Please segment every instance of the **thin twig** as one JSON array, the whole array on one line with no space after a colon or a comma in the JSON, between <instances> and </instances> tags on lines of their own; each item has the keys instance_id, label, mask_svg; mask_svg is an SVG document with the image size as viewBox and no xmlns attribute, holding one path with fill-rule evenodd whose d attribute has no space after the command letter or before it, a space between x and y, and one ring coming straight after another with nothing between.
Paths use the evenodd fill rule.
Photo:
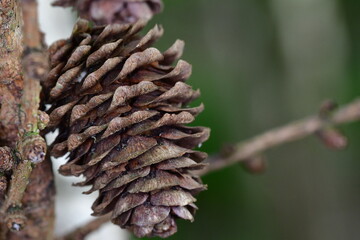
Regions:
<instances>
[{"instance_id":1,"label":"thin twig","mask_svg":"<svg viewBox=\"0 0 360 240\"><path fill-rule=\"evenodd\" d=\"M46 143L40 132L46 125L48 118L46 114L39 111L41 85L40 82L46 78L49 68L48 63L47 50L43 39L43 35L39 28L38 19L38 7L36 0L20 0L24 22L23 30L24 34L24 44L25 48L23 53L22 62L24 77L24 90L22 100L22 108L25 114L25 118L22 122L23 130L21 133L21 144L18 150L22 156L22 161L26 160L31 162L33 167L25 193L22 200L24 211L27 217L26 226L21 232L16 235L19 239L40 239L49 240L54 238L54 225L55 221L54 204L55 188L54 183L54 179L50 157L46 156Z\"/></svg>"},{"instance_id":2,"label":"thin twig","mask_svg":"<svg viewBox=\"0 0 360 240\"><path fill-rule=\"evenodd\" d=\"M330 126L335 126L360 120L360 99L358 99L340 108L332 114L325 118L321 116L317 115L312 116L299 121L294 122L282 127L271 130L249 140L246 140L236 144L231 153L226 156L217 155L213 156L208 159L209 166L199 173L202 175L218 170L239 162L245 161L271 148L290 142L302 139L323 129Z\"/></svg>"},{"instance_id":3,"label":"thin twig","mask_svg":"<svg viewBox=\"0 0 360 240\"><path fill-rule=\"evenodd\" d=\"M29 160L35 164L44 160L46 151L46 145L45 140L39 135L40 129L44 127L40 117L45 113L39 112L41 86L40 82L45 78L48 71L47 55L45 54L42 36L38 25L37 12L37 5L36 0L21 0L21 4L24 21L24 25L23 29L24 35L24 44L25 48L22 59L23 73L24 83L24 87L21 105L24 116L22 120L22 128L20 132L21 137L21 141L18 145L22 160Z\"/></svg>"},{"instance_id":4,"label":"thin twig","mask_svg":"<svg viewBox=\"0 0 360 240\"><path fill-rule=\"evenodd\" d=\"M91 221L69 233L64 236L58 238L55 240L81 240L85 239L86 236L93 232L97 230L104 224L110 221L111 215L110 214L100 217L97 218Z\"/></svg>"}]
</instances>

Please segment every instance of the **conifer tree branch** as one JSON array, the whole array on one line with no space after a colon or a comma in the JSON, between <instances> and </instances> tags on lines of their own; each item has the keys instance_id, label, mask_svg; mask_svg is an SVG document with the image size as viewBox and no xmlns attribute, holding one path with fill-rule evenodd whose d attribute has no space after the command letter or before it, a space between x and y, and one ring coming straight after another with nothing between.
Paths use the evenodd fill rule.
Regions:
<instances>
[{"instance_id":1,"label":"conifer tree branch","mask_svg":"<svg viewBox=\"0 0 360 240\"><path fill-rule=\"evenodd\" d=\"M286 143L296 141L317 133L322 130L332 127L360 120L360 99L357 99L352 102L342 107L325 117L318 114L313 116L308 117L302 120L290 123L282 127L271 130L247 140L235 144L230 152L223 154L214 155L208 159L209 166L200 172L201 176L217 170L227 167L236 163L250 160L268 149L273 148Z\"/></svg>"},{"instance_id":2,"label":"conifer tree branch","mask_svg":"<svg viewBox=\"0 0 360 240\"><path fill-rule=\"evenodd\" d=\"M18 1L12 0L1 0L0 3L0 79L0 102L1 106L0 111L0 145L14 148L18 138L18 131L20 123L20 115L19 106L20 104L23 86L23 81L21 73L21 58L23 50L22 39L22 21L20 9L18 5Z\"/></svg>"},{"instance_id":3,"label":"conifer tree branch","mask_svg":"<svg viewBox=\"0 0 360 240\"><path fill-rule=\"evenodd\" d=\"M39 29L37 19L37 4L35 0L25 0L15 1L3 0L1 4L2 15L0 20L7 20L0 25L5 33L1 39L1 55L8 54L12 61L8 61L8 57L1 56L0 65L7 75L0 76L2 83L0 89L2 96L1 103L11 103L8 108L1 108L1 115L2 125L13 126L7 131L3 131L4 134L2 144L7 145L13 148L15 162L7 196L1 207L2 220L2 239L29 239L52 239L54 218L53 199L54 192L53 183L53 175L50 160L44 161L46 152L46 142L39 134L41 129L45 127L47 120L47 115L39 111L40 95L41 88L40 82L48 72L47 58L43 48L42 35ZM7 90L16 88L17 92ZM5 84L16 86L11 88ZM24 230L22 225L27 225ZM11 45L16 43L16 46Z\"/></svg>"},{"instance_id":4,"label":"conifer tree branch","mask_svg":"<svg viewBox=\"0 0 360 240\"><path fill-rule=\"evenodd\" d=\"M21 13L18 1L12 0L1 0L0 5L0 90L0 145L15 149L18 138L19 129L21 124L20 109L23 86L23 79L21 73L21 58L23 50L22 35L22 20ZM23 188L16 190L15 187L10 187L7 196L2 204L0 211L1 229L1 239L7 239L8 227L6 223L6 214L11 202L19 202L18 199L21 199L24 191L22 191ZM20 183L19 178L12 178L10 186L14 186ZM22 165L20 164L18 169L14 169L14 173L22 172ZM10 161L14 161L13 157ZM16 164L12 164L14 167Z\"/></svg>"}]
</instances>

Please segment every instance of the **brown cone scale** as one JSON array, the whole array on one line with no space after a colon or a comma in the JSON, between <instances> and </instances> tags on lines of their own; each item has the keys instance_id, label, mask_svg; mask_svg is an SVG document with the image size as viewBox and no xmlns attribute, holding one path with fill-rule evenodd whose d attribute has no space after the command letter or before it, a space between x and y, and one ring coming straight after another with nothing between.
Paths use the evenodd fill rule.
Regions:
<instances>
[{"instance_id":1,"label":"brown cone scale","mask_svg":"<svg viewBox=\"0 0 360 240\"><path fill-rule=\"evenodd\" d=\"M156 14L161 12L163 8L163 4L161 0L56 0L54 3L55 6L70 7L76 9L80 16L85 19L88 19L99 25L103 24L122 23L133 23L141 19L145 20L149 20Z\"/></svg>"},{"instance_id":2,"label":"brown cone scale","mask_svg":"<svg viewBox=\"0 0 360 240\"><path fill-rule=\"evenodd\" d=\"M112 212L112 222L130 230L138 237L151 236L168 237L177 231L175 220L179 218L192 221L196 208L194 195L205 189L199 177L193 174L193 170L198 170L204 167L203 161L208 155L193 149L209 138L209 128L187 126L203 109L203 105L196 107L188 107L189 103L199 96L199 91L193 89L185 82L191 73L191 65L182 60L176 61L181 56L184 45L179 39L164 53L150 46L162 35L163 31L161 27L156 26L142 37L137 33L146 25L145 21L139 21L132 25L121 25L115 24L104 27L91 27L86 20L78 20L70 39L57 41L49 48L51 71L44 85L45 102L52 105L48 111L50 118L48 131L58 128L60 132L51 149L52 155L58 157L70 152L67 163L59 169L63 175L85 176L85 181L75 185L92 187L86 193L99 191L99 196L93 205L94 215L98 216Z\"/></svg>"}]
</instances>

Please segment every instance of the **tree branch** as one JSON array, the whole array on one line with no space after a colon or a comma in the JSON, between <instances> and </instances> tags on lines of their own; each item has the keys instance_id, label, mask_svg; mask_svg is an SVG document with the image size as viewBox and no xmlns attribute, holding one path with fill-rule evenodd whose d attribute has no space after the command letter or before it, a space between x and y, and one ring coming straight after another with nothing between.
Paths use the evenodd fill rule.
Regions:
<instances>
[{"instance_id":1,"label":"tree branch","mask_svg":"<svg viewBox=\"0 0 360 240\"><path fill-rule=\"evenodd\" d=\"M40 134L40 130L46 125L47 115L39 111L41 85L40 82L46 75L48 70L47 55L45 54L42 36L38 25L36 0L23 0L17 1L11 0L17 11L15 15L8 10L6 16L14 16L17 21L11 25L16 27L17 36L11 36L17 40L18 47L16 59L20 66L8 66L11 71L16 70L20 75L19 80L22 84L19 95L20 101L16 102L16 108L12 103L12 111L17 110L16 115L16 121L13 121L17 128L15 132L17 136L17 141L16 146L9 144L14 149L15 166L11 177L10 186L5 200L1 207L1 212L8 228L11 232L3 233L3 239L53 239L54 212L54 189L53 176L50 158L45 161L46 147L46 142ZM9 131L11 137L14 132ZM22 32L24 35L24 40L22 37ZM2 2L11 2L6 0Z\"/></svg>"},{"instance_id":2,"label":"tree branch","mask_svg":"<svg viewBox=\"0 0 360 240\"><path fill-rule=\"evenodd\" d=\"M33 75L35 66L32 65L32 54L27 50L25 50L22 56L22 69L24 72L23 79L24 85L20 105L16 107L19 108L19 138L17 142L16 150L19 163L13 173L7 198L1 208L2 212L6 212L10 206L15 207L21 206L21 202L32 170L32 163L37 161L39 158L44 159L45 155L46 144L44 140L39 136L39 132L37 128L37 119L39 103L39 97L41 88L38 80ZM32 30L33 21L31 12L27 9L23 14L25 18L23 30L24 34L29 34L29 28ZM34 42L27 37L24 42L26 49L30 48L27 45ZM22 4L26 4L30 1L23 1ZM21 9L26 9L26 5ZM21 28L23 26L18 23ZM21 36L19 40L23 40Z\"/></svg>"},{"instance_id":3,"label":"tree branch","mask_svg":"<svg viewBox=\"0 0 360 240\"><path fill-rule=\"evenodd\" d=\"M221 154L213 156L208 159L209 166L199 173L202 175L218 170L239 162L247 161L254 157L271 148L290 142L296 141L318 132L329 127L360 120L360 99L358 99L353 102L340 108L328 116L324 117L319 115L312 116L296 122L291 123L285 126L271 130L253 138L252 139L243 141L234 145L233 149L225 156L221 155Z\"/></svg>"},{"instance_id":4,"label":"tree branch","mask_svg":"<svg viewBox=\"0 0 360 240\"><path fill-rule=\"evenodd\" d=\"M99 217L91 221L80 227L69 233L64 236L58 238L55 240L84 240L86 236L97 230L104 224L110 221L111 217L111 215L109 214L101 217Z\"/></svg>"},{"instance_id":5,"label":"tree branch","mask_svg":"<svg viewBox=\"0 0 360 240\"><path fill-rule=\"evenodd\" d=\"M0 5L0 89L0 145L11 148L8 152L12 152L15 147L18 140L18 136L21 114L20 109L23 86L23 79L21 73L21 58L23 50L22 35L22 20L21 13L18 1L12 0L1 0ZM6 235L8 231L8 228L5 223L7 219L5 214L12 201L17 202L18 196L22 197L20 192L18 195L14 190L9 190L8 195L1 207L1 218L0 216L1 224L1 239L7 239ZM11 186L21 182L20 179L12 179ZM15 166L14 158L11 157L12 167ZM20 165L19 171L14 169L14 172L19 172L21 167ZM6 169L7 171L11 171L11 169Z\"/></svg>"},{"instance_id":6,"label":"tree branch","mask_svg":"<svg viewBox=\"0 0 360 240\"><path fill-rule=\"evenodd\" d=\"M46 143L40 132L46 125L49 117L44 113L39 111L41 86L40 82L46 77L48 70L48 59L42 33L39 28L37 2L36 0L20 0L24 22L23 28L25 49L22 56L22 64L24 83L24 88L21 107L24 113L22 120L22 129L20 132L20 139L18 147L22 162L31 162L32 168L32 172L28 179L28 184L22 199L23 210L27 219L26 226L21 232L14 234L16 239L31 239L48 240L53 239L55 215L54 212L54 202L55 190L53 172L50 157L46 156Z\"/></svg>"},{"instance_id":7,"label":"tree branch","mask_svg":"<svg viewBox=\"0 0 360 240\"><path fill-rule=\"evenodd\" d=\"M20 61L23 49L22 40L22 33L21 29L22 25L21 13L16 0L2 0L0 3L0 121L0 145L3 146L5 145L14 149L18 136L18 130L20 122L19 116L20 116L19 106L21 97L21 92L23 88L23 80L21 74L21 63Z\"/></svg>"}]
</instances>

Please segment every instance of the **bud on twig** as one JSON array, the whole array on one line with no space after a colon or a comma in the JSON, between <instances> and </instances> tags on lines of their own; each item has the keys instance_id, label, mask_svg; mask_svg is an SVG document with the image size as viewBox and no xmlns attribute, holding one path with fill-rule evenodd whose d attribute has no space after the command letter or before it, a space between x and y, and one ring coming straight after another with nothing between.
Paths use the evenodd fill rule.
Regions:
<instances>
[{"instance_id":1,"label":"bud on twig","mask_svg":"<svg viewBox=\"0 0 360 240\"><path fill-rule=\"evenodd\" d=\"M0 147L0 172L4 172L9 171L11 170L14 164L14 161L11 150L10 148L5 146L6 147Z\"/></svg>"},{"instance_id":2,"label":"bud on twig","mask_svg":"<svg viewBox=\"0 0 360 240\"><path fill-rule=\"evenodd\" d=\"M236 147L232 144L226 144L223 146L222 147L220 151L220 156L225 158L230 156L236 151Z\"/></svg>"},{"instance_id":3,"label":"bud on twig","mask_svg":"<svg viewBox=\"0 0 360 240\"><path fill-rule=\"evenodd\" d=\"M49 122L49 118L48 114L47 114L44 112L39 110L38 113L38 128L41 130L45 129L45 128Z\"/></svg>"},{"instance_id":4,"label":"bud on twig","mask_svg":"<svg viewBox=\"0 0 360 240\"><path fill-rule=\"evenodd\" d=\"M339 130L332 127L326 127L326 128L318 130L315 134L325 145L327 147L334 150L340 150L344 149L347 145L348 143L347 139ZM324 119L325 121L329 118L331 117L331 113L338 107L336 103L334 101L330 100L325 100L327 101L324 101L320 108L319 113L320 118Z\"/></svg>"},{"instance_id":5,"label":"bud on twig","mask_svg":"<svg viewBox=\"0 0 360 240\"><path fill-rule=\"evenodd\" d=\"M37 164L41 162L45 159L46 152L46 148L47 148L45 140L39 135L38 134L34 134L34 135L25 136L23 141L20 143L19 150L23 160L30 160L32 163Z\"/></svg>"},{"instance_id":6,"label":"bud on twig","mask_svg":"<svg viewBox=\"0 0 360 240\"><path fill-rule=\"evenodd\" d=\"M328 118L331 113L332 112L338 107L337 103L332 100L325 100L321 105L319 111L319 116L323 118Z\"/></svg>"},{"instance_id":7,"label":"bud on twig","mask_svg":"<svg viewBox=\"0 0 360 240\"><path fill-rule=\"evenodd\" d=\"M19 210L14 210L14 211L9 213L6 218L6 224L9 230L13 231L14 232L18 232L25 228L26 222L26 218L23 213Z\"/></svg>"},{"instance_id":8,"label":"bud on twig","mask_svg":"<svg viewBox=\"0 0 360 240\"><path fill-rule=\"evenodd\" d=\"M328 128L318 131L316 134L323 143L329 148L335 150L341 150L343 149L347 146L348 142L346 136L343 135L338 129L332 128Z\"/></svg>"},{"instance_id":9,"label":"bud on twig","mask_svg":"<svg viewBox=\"0 0 360 240\"><path fill-rule=\"evenodd\" d=\"M265 172L267 168L267 162L264 156L262 155L257 155L245 161L241 162L244 169L248 172L252 174L261 174Z\"/></svg>"}]
</instances>

